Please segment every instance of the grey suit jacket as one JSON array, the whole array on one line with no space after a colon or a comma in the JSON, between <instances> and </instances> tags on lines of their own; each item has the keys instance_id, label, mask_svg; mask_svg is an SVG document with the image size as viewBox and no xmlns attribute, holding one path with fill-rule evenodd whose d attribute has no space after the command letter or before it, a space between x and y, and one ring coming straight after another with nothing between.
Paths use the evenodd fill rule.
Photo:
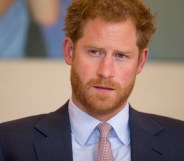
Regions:
<instances>
[{"instance_id":1,"label":"grey suit jacket","mask_svg":"<svg viewBox=\"0 0 184 161\"><path fill-rule=\"evenodd\" d=\"M65 105L53 113L35 116L4 123L0 125L0 161L73 161L72 153L71 132L69 117L68 112L68 101ZM168 118L139 112L130 107L130 121L129 119L131 138L131 153L132 161L184 161L184 122Z\"/></svg>"}]
</instances>

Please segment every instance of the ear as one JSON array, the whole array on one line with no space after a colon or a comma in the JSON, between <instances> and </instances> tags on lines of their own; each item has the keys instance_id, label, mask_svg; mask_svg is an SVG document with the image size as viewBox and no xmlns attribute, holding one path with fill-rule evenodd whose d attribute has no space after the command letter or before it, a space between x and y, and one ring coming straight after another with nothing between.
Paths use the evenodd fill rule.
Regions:
<instances>
[{"instance_id":1,"label":"ear","mask_svg":"<svg viewBox=\"0 0 184 161\"><path fill-rule=\"evenodd\" d=\"M137 74L141 73L142 70L147 61L149 53L149 49L147 48L145 48L141 51L138 64L137 73Z\"/></svg>"},{"instance_id":2,"label":"ear","mask_svg":"<svg viewBox=\"0 0 184 161\"><path fill-rule=\"evenodd\" d=\"M68 65L71 65L72 64L72 60L73 54L72 56L74 47L73 41L68 37L65 37L63 41L62 48L63 54L65 61Z\"/></svg>"}]
</instances>

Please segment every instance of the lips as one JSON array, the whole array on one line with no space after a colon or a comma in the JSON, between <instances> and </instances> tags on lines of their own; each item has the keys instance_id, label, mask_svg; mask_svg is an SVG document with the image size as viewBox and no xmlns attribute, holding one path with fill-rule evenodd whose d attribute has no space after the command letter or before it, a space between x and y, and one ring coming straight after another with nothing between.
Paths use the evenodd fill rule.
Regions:
<instances>
[{"instance_id":1,"label":"lips","mask_svg":"<svg viewBox=\"0 0 184 161\"><path fill-rule=\"evenodd\" d=\"M110 91L115 90L113 88L109 87L98 86L94 86L94 88L101 90L105 90L109 91L112 90Z\"/></svg>"}]
</instances>

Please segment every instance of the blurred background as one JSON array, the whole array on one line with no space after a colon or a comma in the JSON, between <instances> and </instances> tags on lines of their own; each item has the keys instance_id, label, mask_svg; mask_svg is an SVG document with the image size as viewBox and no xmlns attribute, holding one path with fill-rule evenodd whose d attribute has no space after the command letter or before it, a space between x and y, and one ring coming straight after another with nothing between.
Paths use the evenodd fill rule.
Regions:
<instances>
[{"instance_id":1,"label":"blurred background","mask_svg":"<svg viewBox=\"0 0 184 161\"><path fill-rule=\"evenodd\" d=\"M62 58L61 47L61 43L64 36L63 28L64 24L64 19L67 8L71 1L69 0L1 0L0 3L0 58L10 59L15 58L15 59L20 58Z\"/></svg>"},{"instance_id":2,"label":"blurred background","mask_svg":"<svg viewBox=\"0 0 184 161\"><path fill-rule=\"evenodd\" d=\"M71 68L64 63L61 48L62 40L64 36L63 28L66 9L72 0L0 0L0 122L6 121L37 114L50 112L58 108L70 98L71 93L69 76ZM157 16L157 31L150 45L150 55L149 60L142 74L138 76L137 83L130 99L131 104L137 109L142 111L154 113L184 120L184 110L183 106L184 88L183 84L184 80L184 55L183 50L184 30L184 12L183 8L184 4L184 0L143 0Z\"/></svg>"}]
</instances>

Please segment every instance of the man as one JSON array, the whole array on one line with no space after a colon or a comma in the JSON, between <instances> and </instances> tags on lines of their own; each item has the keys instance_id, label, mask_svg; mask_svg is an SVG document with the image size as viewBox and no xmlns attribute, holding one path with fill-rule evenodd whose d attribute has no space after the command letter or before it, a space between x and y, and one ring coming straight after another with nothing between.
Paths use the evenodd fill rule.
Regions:
<instances>
[{"instance_id":1,"label":"man","mask_svg":"<svg viewBox=\"0 0 184 161\"><path fill-rule=\"evenodd\" d=\"M148 57L148 44L155 30L154 23L154 17L146 7L138 0L76 0L70 5L65 21L65 27L66 37L63 42L63 52L66 63L71 65L71 73L72 95L71 99L62 107L53 113L43 115L35 116L6 123L0 125L0 161L82 161L86 160L91 161L110 161L114 160L119 161L184 161L184 122L164 117L139 112L133 109L127 101L135 83L136 75L140 73ZM105 139L106 150L101 149L102 136L105 132L101 132L101 125L108 125L109 131ZM112 157L107 159L100 159L107 156ZM105 150L108 152L103 155Z\"/></svg>"}]
</instances>

